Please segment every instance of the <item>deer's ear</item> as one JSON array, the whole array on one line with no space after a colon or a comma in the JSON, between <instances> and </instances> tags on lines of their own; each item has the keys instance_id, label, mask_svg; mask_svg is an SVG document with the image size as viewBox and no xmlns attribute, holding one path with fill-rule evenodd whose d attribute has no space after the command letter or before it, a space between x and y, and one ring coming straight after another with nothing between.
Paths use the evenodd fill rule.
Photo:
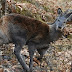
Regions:
<instances>
[{"instance_id":1,"label":"deer's ear","mask_svg":"<svg viewBox=\"0 0 72 72\"><path fill-rule=\"evenodd\" d=\"M67 18L71 16L72 18L72 12L69 13L64 16Z\"/></svg>"},{"instance_id":2,"label":"deer's ear","mask_svg":"<svg viewBox=\"0 0 72 72\"><path fill-rule=\"evenodd\" d=\"M66 23L68 24L72 24L72 13L70 16L66 18Z\"/></svg>"},{"instance_id":3,"label":"deer's ear","mask_svg":"<svg viewBox=\"0 0 72 72\"><path fill-rule=\"evenodd\" d=\"M63 13L61 9L62 8L58 8L57 13L60 15Z\"/></svg>"}]
</instances>

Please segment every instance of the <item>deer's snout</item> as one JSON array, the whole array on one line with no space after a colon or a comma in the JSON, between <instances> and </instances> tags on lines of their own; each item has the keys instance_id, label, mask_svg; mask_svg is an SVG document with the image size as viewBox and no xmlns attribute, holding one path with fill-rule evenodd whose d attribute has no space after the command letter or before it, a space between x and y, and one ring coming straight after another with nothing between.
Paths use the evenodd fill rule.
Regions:
<instances>
[{"instance_id":1,"label":"deer's snout","mask_svg":"<svg viewBox=\"0 0 72 72\"><path fill-rule=\"evenodd\" d=\"M59 29L61 29L61 26L58 26Z\"/></svg>"}]
</instances>

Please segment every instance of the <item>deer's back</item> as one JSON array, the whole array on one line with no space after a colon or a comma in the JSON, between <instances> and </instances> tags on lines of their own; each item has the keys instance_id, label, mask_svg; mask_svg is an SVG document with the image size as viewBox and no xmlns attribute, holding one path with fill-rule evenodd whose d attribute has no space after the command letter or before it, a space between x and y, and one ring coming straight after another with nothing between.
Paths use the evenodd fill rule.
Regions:
<instances>
[{"instance_id":1,"label":"deer's back","mask_svg":"<svg viewBox=\"0 0 72 72\"><path fill-rule=\"evenodd\" d=\"M3 17L4 20L8 26L9 30L10 34L11 32L11 37L13 34L13 38L15 35L20 36L26 38L28 40L29 40L33 39L34 41L46 38L46 37L49 32L49 26L46 24L32 18L31 18L24 16L23 16L19 14L10 14L8 15Z\"/></svg>"}]
</instances>

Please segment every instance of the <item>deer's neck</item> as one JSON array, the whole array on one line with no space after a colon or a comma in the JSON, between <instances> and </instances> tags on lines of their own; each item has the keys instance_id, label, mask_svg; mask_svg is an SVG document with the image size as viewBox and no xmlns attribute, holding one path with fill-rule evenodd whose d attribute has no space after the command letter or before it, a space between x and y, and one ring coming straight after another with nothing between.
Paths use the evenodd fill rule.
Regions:
<instances>
[{"instance_id":1,"label":"deer's neck","mask_svg":"<svg viewBox=\"0 0 72 72\"><path fill-rule=\"evenodd\" d=\"M50 29L49 33L50 41L53 41L51 42L58 40L61 36L62 38L62 33L60 31L56 30L56 25L54 23L53 25L49 25Z\"/></svg>"}]
</instances>

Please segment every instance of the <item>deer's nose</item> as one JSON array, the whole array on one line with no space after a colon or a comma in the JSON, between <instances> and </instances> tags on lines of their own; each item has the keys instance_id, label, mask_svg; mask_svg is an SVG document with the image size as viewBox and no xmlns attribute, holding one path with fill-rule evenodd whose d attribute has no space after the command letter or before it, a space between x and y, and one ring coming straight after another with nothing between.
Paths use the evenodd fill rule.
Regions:
<instances>
[{"instance_id":1,"label":"deer's nose","mask_svg":"<svg viewBox=\"0 0 72 72\"><path fill-rule=\"evenodd\" d=\"M61 29L60 25L58 28Z\"/></svg>"}]
</instances>

